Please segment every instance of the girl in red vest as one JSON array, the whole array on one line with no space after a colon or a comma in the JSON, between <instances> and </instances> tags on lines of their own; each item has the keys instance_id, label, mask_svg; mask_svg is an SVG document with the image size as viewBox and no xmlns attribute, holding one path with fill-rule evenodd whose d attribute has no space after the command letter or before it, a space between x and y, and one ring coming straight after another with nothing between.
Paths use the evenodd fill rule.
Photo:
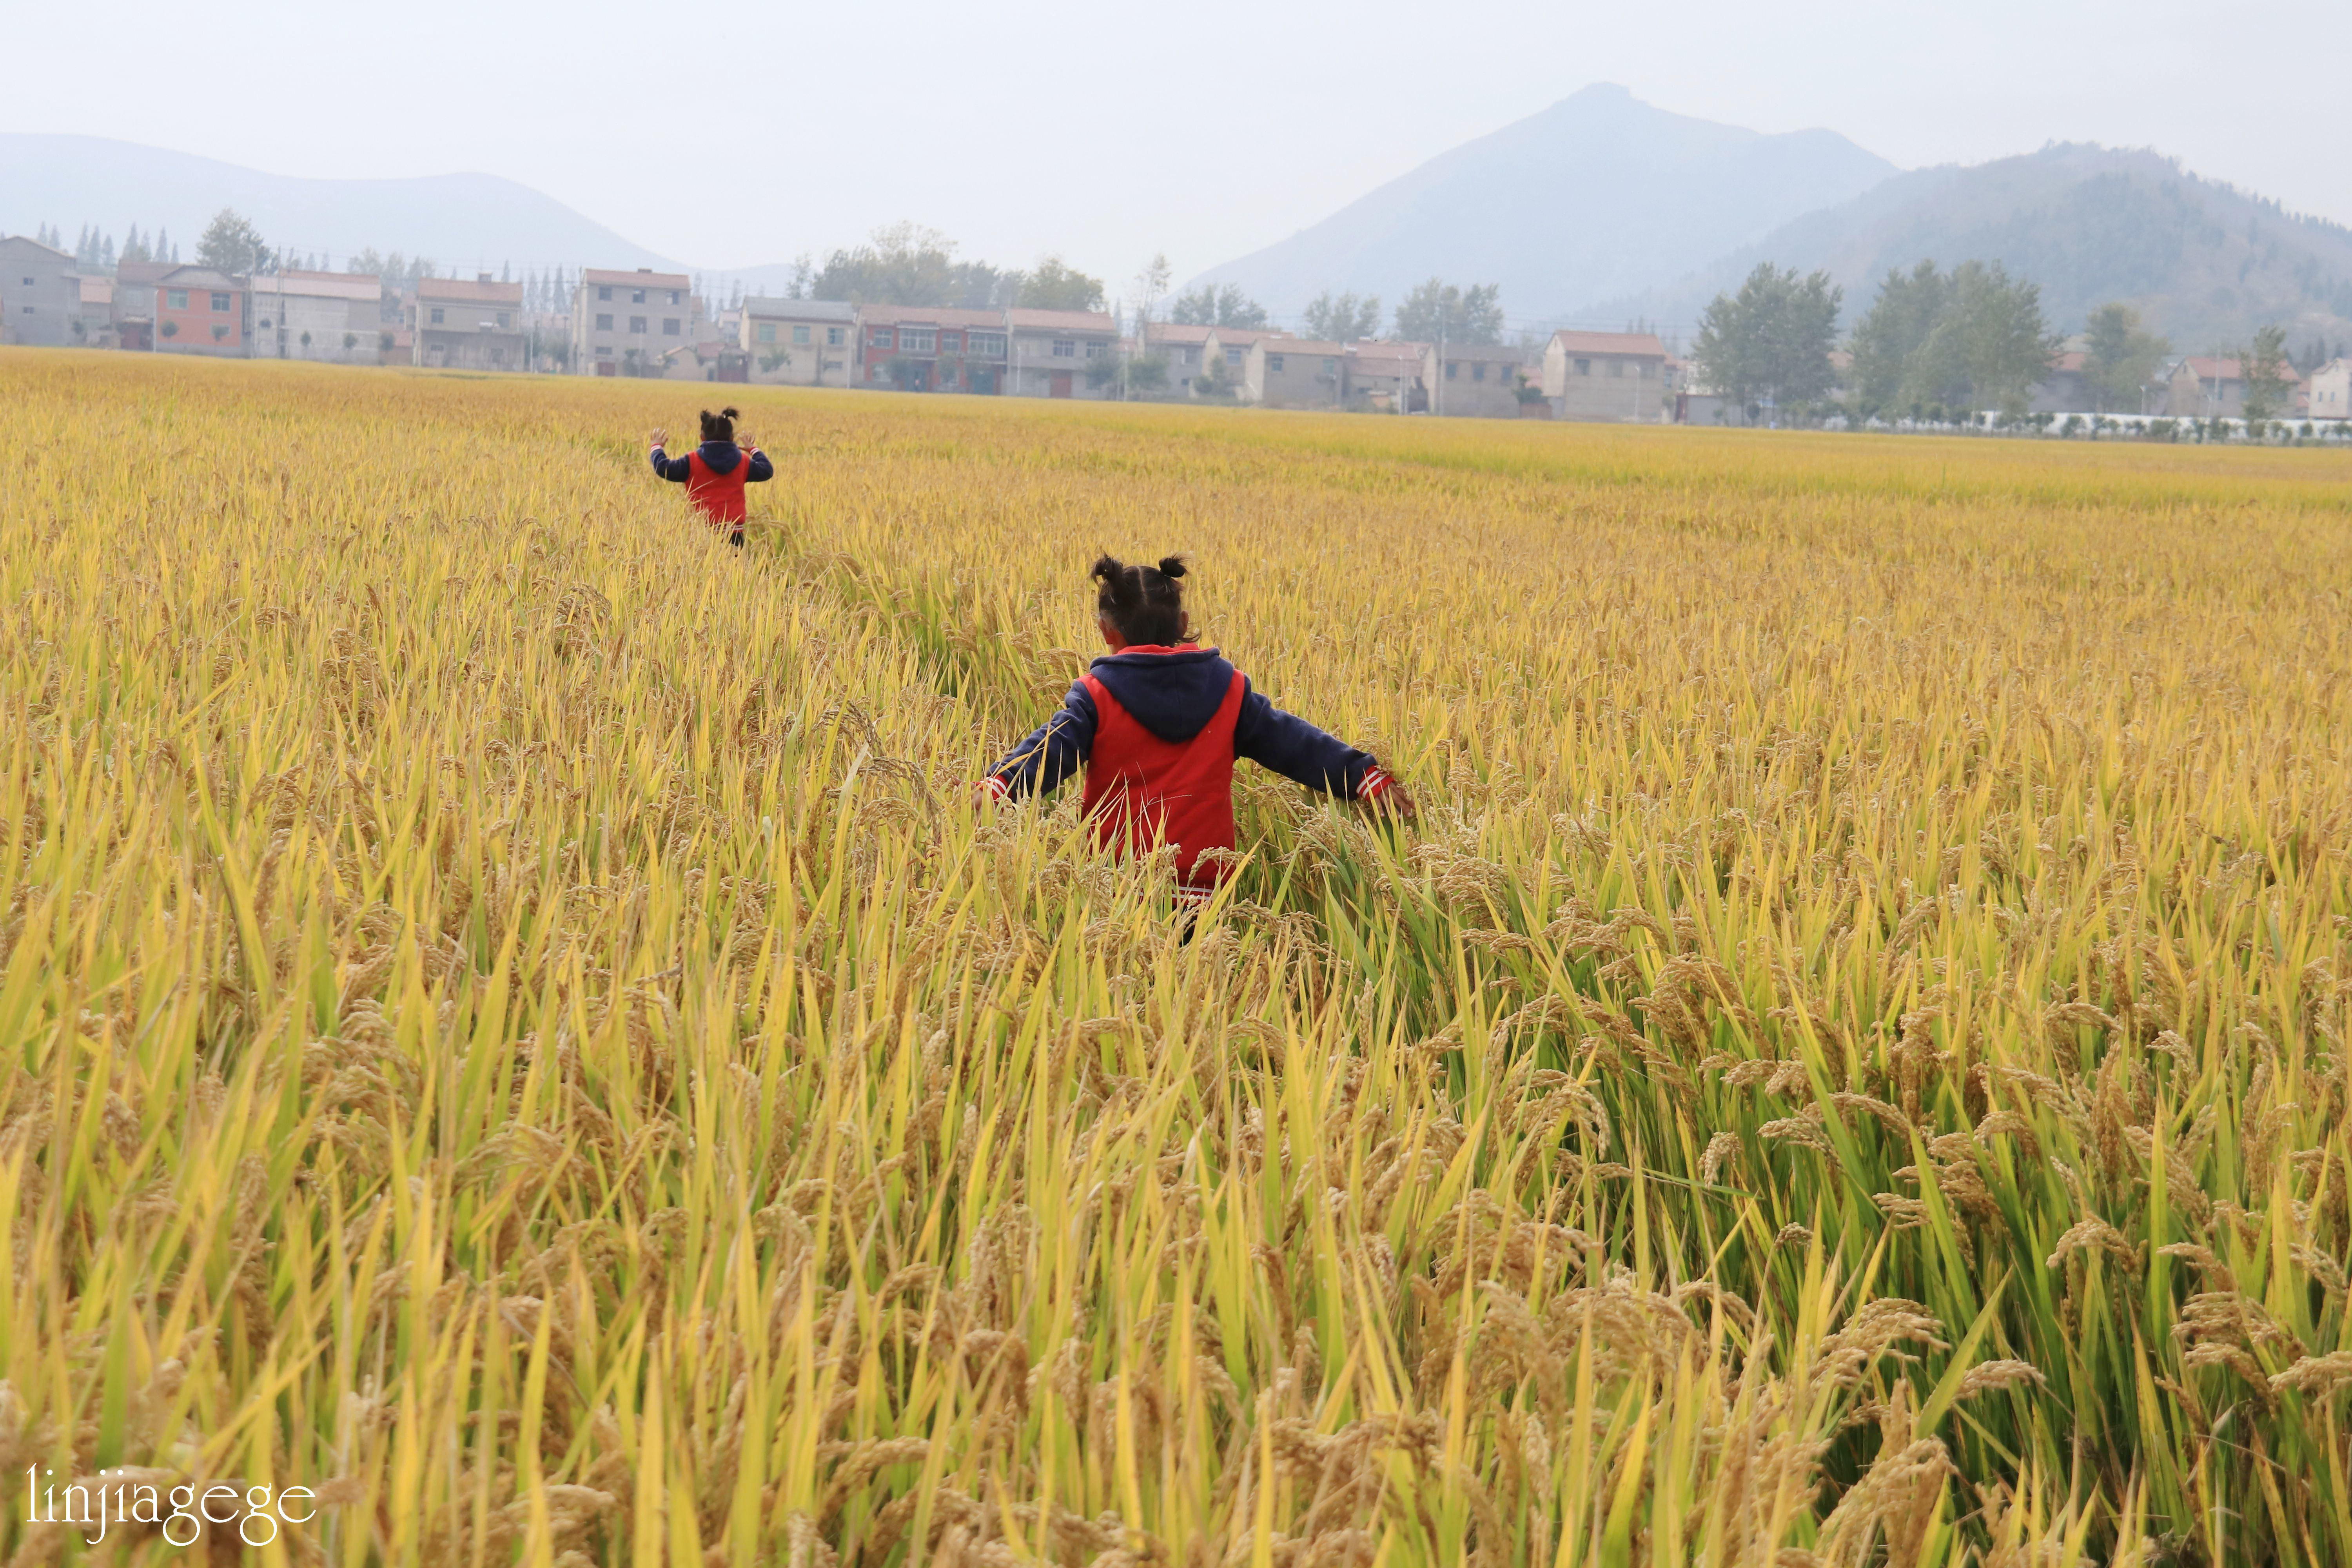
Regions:
<instances>
[{"instance_id":1,"label":"girl in red vest","mask_svg":"<svg viewBox=\"0 0 2352 1568\"><path fill-rule=\"evenodd\" d=\"M737 437L733 426L739 410L729 406L715 416L706 409L700 412L701 445L683 458L670 458L665 453L666 430L656 429L651 433L651 462L656 472L665 479L686 484L689 500L716 531L726 535L732 545L741 549L747 510L744 488L747 483L765 482L774 476L772 463L750 437Z\"/></svg>"},{"instance_id":2,"label":"girl in red vest","mask_svg":"<svg viewBox=\"0 0 2352 1568\"><path fill-rule=\"evenodd\" d=\"M983 798L1010 799L1051 792L1074 773L1085 771L1085 808L1104 847L1134 853L1164 842L1175 845L1180 895L1192 903L1205 900L1226 872L1223 857L1201 867L1202 852L1235 847L1231 786L1234 761L1245 757L1317 791L1412 816L1411 800L1372 757L1273 705L1216 652L1192 644L1180 584L1186 567L1178 556L1150 565L1126 565L1105 554L1095 563L1099 629L1109 649L1068 692L1060 710L996 766L979 786Z\"/></svg>"}]
</instances>

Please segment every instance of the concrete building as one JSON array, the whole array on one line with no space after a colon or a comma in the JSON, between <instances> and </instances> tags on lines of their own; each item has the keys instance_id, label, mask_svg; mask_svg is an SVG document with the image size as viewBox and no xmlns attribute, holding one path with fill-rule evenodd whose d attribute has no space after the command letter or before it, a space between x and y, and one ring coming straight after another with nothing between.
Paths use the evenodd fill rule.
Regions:
<instances>
[{"instance_id":1,"label":"concrete building","mask_svg":"<svg viewBox=\"0 0 2352 1568\"><path fill-rule=\"evenodd\" d=\"M1363 411L1387 413L1425 413L1430 405L1428 376L1433 345L1416 342L1364 342L1349 345L1347 359L1347 406Z\"/></svg>"},{"instance_id":2,"label":"concrete building","mask_svg":"<svg viewBox=\"0 0 2352 1568\"><path fill-rule=\"evenodd\" d=\"M1291 338L1265 337L1252 345L1246 353L1240 392L1243 400L1268 407L1335 409L1345 406L1348 389L1348 346L1339 342Z\"/></svg>"},{"instance_id":3,"label":"concrete building","mask_svg":"<svg viewBox=\"0 0 2352 1568\"><path fill-rule=\"evenodd\" d=\"M1267 338L1289 338L1293 334L1275 329L1249 329L1222 326L1206 329L1202 344L1200 367L1193 376L1193 389L1197 394L1218 383L1238 396L1244 381L1249 350L1257 342Z\"/></svg>"},{"instance_id":4,"label":"concrete building","mask_svg":"<svg viewBox=\"0 0 2352 1568\"><path fill-rule=\"evenodd\" d=\"M526 368L527 339L523 325L523 285L498 282L484 272L472 281L446 279L424 279L417 284L411 363L418 366L483 371L520 371Z\"/></svg>"},{"instance_id":5,"label":"concrete building","mask_svg":"<svg viewBox=\"0 0 2352 1568\"><path fill-rule=\"evenodd\" d=\"M251 278L252 356L371 365L383 363L383 285L376 275L295 270Z\"/></svg>"},{"instance_id":6,"label":"concrete building","mask_svg":"<svg viewBox=\"0 0 2352 1568\"><path fill-rule=\"evenodd\" d=\"M2321 366L2311 374L2308 384L2307 416L2314 420L2341 421L2352 418L2352 359L2339 357Z\"/></svg>"},{"instance_id":7,"label":"concrete building","mask_svg":"<svg viewBox=\"0 0 2352 1568\"><path fill-rule=\"evenodd\" d=\"M751 356L750 376L754 382L802 385L849 385L857 351L857 308L845 302L747 297L742 307L740 344Z\"/></svg>"},{"instance_id":8,"label":"concrete building","mask_svg":"<svg viewBox=\"0 0 2352 1568\"><path fill-rule=\"evenodd\" d=\"M2160 373L2164 406L2159 411L2174 418L2242 418L2245 416L2246 384L2242 363L2237 357L2188 356L2174 362ZM2291 365L2284 367L2287 384L2271 417L2304 416L2305 388Z\"/></svg>"},{"instance_id":9,"label":"concrete building","mask_svg":"<svg viewBox=\"0 0 2352 1568\"><path fill-rule=\"evenodd\" d=\"M1655 334L1562 331L1556 332L1545 349L1541 386L1556 417L1593 421L1656 422L1664 405L1666 350Z\"/></svg>"},{"instance_id":10,"label":"concrete building","mask_svg":"<svg viewBox=\"0 0 2352 1568\"><path fill-rule=\"evenodd\" d=\"M998 395L1005 391L1012 340L1003 311L866 305L857 310L857 332L860 384L877 388ZM1080 395L1083 392L1053 392L1049 384L1046 395Z\"/></svg>"},{"instance_id":11,"label":"concrete building","mask_svg":"<svg viewBox=\"0 0 2352 1568\"><path fill-rule=\"evenodd\" d=\"M83 316L79 275L75 258L26 236L0 237L0 343L41 346L68 346L80 341L72 330Z\"/></svg>"},{"instance_id":12,"label":"concrete building","mask_svg":"<svg viewBox=\"0 0 2352 1568\"><path fill-rule=\"evenodd\" d=\"M1194 381L1207 372L1205 354L1209 339L1217 330L1211 326L1146 322L1143 331L1142 352L1149 356L1155 356L1165 362L1170 390L1180 395L1191 393ZM1238 363L1232 368L1238 373Z\"/></svg>"},{"instance_id":13,"label":"concrete building","mask_svg":"<svg viewBox=\"0 0 2352 1568\"><path fill-rule=\"evenodd\" d=\"M120 262L115 274L111 311L116 345L127 351L146 352L154 349L159 280L175 268L171 262Z\"/></svg>"},{"instance_id":14,"label":"concrete building","mask_svg":"<svg viewBox=\"0 0 2352 1568\"><path fill-rule=\"evenodd\" d=\"M118 346L114 327L115 280L110 275L84 275L79 280L79 311L74 329L77 342L84 346L110 349Z\"/></svg>"},{"instance_id":15,"label":"concrete building","mask_svg":"<svg viewBox=\"0 0 2352 1568\"><path fill-rule=\"evenodd\" d=\"M158 353L245 358L247 349L246 280L193 264L170 268L155 282L154 346Z\"/></svg>"},{"instance_id":16,"label":"concrete building","mask_svg":"<svg viewBox=\"0 0 2352 1568\"><path fill-rule=\"evenodd\" d=\"M1108 389L1088 384L1087 366L1098 361L1108 362L1119 335L1113 318L1105 312L1013 309L1003 312L1008 353L1004 391L1014 395L1046 397L1104 397Z\"/></svg>"},{"instance_id":17,"label":"concrete building","mask_svg":"<svg viewBox=\"0 0 2352 1568\"><path fill-rule=\"evenodd\" d=\"M1424 372L1430 390L1430 411L1448 416L1517 418L1523 415L1517 393L1528 356L1519 349L1499 345L1464 345L1448 342L1441 358L1437 345L1427 346Z\"/></svg>"},{"instance_id":18,"label":"concrete building","mask_svg":"<svg viewBox=\"0 0 2352 1568\"><path fill-rule=\"evenodd\" d=\"M661 375L674 362L668 351L689 347L696 340L695 325L698 307L687 275L656 272L650 268L625 271L588 268L582 272L572 308L572 366L575 374L604 375Z\"/></svg>"}]
</instances>

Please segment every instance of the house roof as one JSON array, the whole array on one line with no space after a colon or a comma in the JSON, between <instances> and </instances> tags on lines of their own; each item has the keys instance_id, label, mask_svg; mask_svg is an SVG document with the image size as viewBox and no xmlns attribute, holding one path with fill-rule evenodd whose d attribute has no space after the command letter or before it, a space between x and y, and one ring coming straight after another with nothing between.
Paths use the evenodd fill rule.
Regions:
<instances>
[{"instance_id":1,"label":"house roof","mask_svg":"<svg viewBox=\"0 0 2352 1568\"><path fill-rule=\"evenodd\" d=\"M1286 338L1278 340L1264 341L1263 345L1269 353L1296 353L1305 356L1343 356L1349 353L1349 345L1336 342Z\"/></svg>"},{"instance_id":2,"label":"house roof","mask_svg":"<svg viewBox=\"0 0 2352 1568\"><path fill-rule=\"evenodd\" d=\"M1664 359L1666 352L1664 343L1655 334L1643 332L1627 333L1560 330L1554 334L1551 342L1569 353L1608 354Z\"/></svg>"},{"instance_id":3,"label":"house roof","mask_svg":"<svg viewBox=\"0 0 2352 1568\"><path fill-rule=\"evenodd\" d=\"M373 301L381 299L382 284L378 275L293 270L274 274L257 276L251 280L254 293L341 299L354 301Z\"/></svg>"},{"instance_id":4,"label":"house roof","mask_svg":"<svg viewBox=\"0 0 2352 1568\"><path fill-rule=\"evenodd\" d=\"M73 261L77 258L71 254L30 237L19 235L0 235L0 240L13 241L47 252L61 260Z\"/></svg>"},{"instance_id":5,"label":"house roof","mask_svg":"<svg viewBox=\"0 0 2352 1568\"><path fill-rule=\"evenodd\" d=\"M1288 338L1294 335L1285 330L1276 329L1247 329L1226 326L1207 329L1203 340L1212 335L1223 346L1246 347L1266 338Z\"/></svg>"},{"instance_id":6,"label":"house roof","mask_svg":"<svg viewBox=\"0 0 2352 1568\"><path fill-rule=\"evenodd\" d=\"M750 296L744 300L741 309L746 316L847 323L857 320L857 307L847 302Z\"/></svg>"},{"instance_id":7,"label":"house roof","mask_svg":"<svg viewBox=\"0 0 2352 1568\"><path fill-rule=\"evenodd\" d=\"M691 287L688 275L656 272L649 269L623 270L587 268L581 273L582 283L598 285L625 284L629 286L682 289Z\"/></svg>"},{"instance_id":8,"label":"house roof","mask_svg":"<svg viewBox=\"0 0 2352 1568\"><path fill-rule=\"evenodd\" d=\"M184 288L201 288L212 290L236 290L246 287L245 280L195 264L171 267L156 280Z\"/></svg>"},{"instance_id":9,"label":"house roof","mask_svg":"<svg viewBox=\"0 0 2352 1568\"><path fill-rule=\"evenodd\" d=\"M523 300L522 284L474 281L448 279L425 279L417 285L417 299L478 304L520 306Z\"/></svg>"},{"instance_id":10,"label":"house roof","mask_svg":"<svg viewBox=\"0 0 2352 1568\"><path fill-rule=\"evenodd\" d=\"M900 324L929 325L955 329L1004 329L1006 317L1001 311L940 308L871 305L856 308L860 323L880 326L893 326Z\"/></svg>"},{"instance_id":11,"label":"house roof","mask_svg":"<svg viewBox=\"0 0 2352 1568\"><path fill-rule=\"evenodd\" d=\"M2054 355L2050 361L2049 369L2052 374L2080 374L2084 370L2087 361L2087 353L2077 351L2065 351Z\"/></svg>"},{"instance_id":12,"label":"house roof","mask_svg":"<svg viewBox=\"0 0 2352 1568\"><path fill-rule=\"evenodd\" d=\"M1366 342L1349 345L1349 354L1359 365L1376 374L1418 374L1432 345L1416 342Z\"/></svg>"},{"instance_id":13,"label":"house roof","mask_svg":"<svg viewBox=\"0 0 2352 1568\"><path fill-rule=\"evenodd\" d=\"M126 262L119 263L116 271L117 285L127 284L136 286L152 285L174 269L176 264L166 262Z\"/></svg>"},{"instance_id":14,"label":"house roof","mask_svg":"<svg viewBox=\"0 0 2352 1568\"><path fill-rule=\"evenodd\" d=\"M1444 357L1449 360L1497 362L1525 363L1527 356L1524 351L1511 345L1476 345L1448 342L1444 347ZM1434 344L1415 346L1433 348Z\"/></svg>"},{"instance_id":15,"label":"house roof","mask_svg":"<svg viewBox=\"0 0 2352 1568\"><path fill-rule=\"evenodd\" d=\"M79 279L79 296L82 305L111 304L114 291L114 280L102 276L84 276Z\"/></svg>"},{"instance_id":16,"label":"house roof","mask_svg":"<svg viewBox=\"0 0 2352 1568\"><path fill-rule=\"evenodd\" d=\"M1116 326L1112 317L1106 312L1014 309L1004 311L1005 322L1012 331L1115 334Z\"/></svg>"}]
</instances>

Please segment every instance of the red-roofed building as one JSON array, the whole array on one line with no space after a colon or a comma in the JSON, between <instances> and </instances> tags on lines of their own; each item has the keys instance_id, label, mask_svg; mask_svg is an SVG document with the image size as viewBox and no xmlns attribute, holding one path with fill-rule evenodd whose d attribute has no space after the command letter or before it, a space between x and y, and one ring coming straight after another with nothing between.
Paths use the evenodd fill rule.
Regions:
<instances>
[{"instance_id":1,"label":"red-roofed building","mask_svg":"<svg viewBox=\"0 0 2352 1568\"><path fill-rule=\"evenodd\" d=\"M2245 415L2246 385L2242 365L2237 357L2191 356L2177 361L2164 376L2168 385L2166 414L2175 417L2212 418L2242 418ZM2291 364L2282 366L2289 386L2273 417L2302 416L2308 391Z\"/></svg>"},{"instance_id":2,"label":"red-roofed building","mask_svg":"<svg viewBox=\"0 0 2352 1568\"><path fill-rule=\"evenodd\" d=\"M1554 333L1544 353L1542 387L1557 418L1651 423L1660 419L1665 388L1666 350L1655 334L1642 332L1603 332L1562 330Z\"/></svg>"},{"instance_id":3,"label":"red-roofed building","mask_svg":"<svg viewBox=\"0 0 2352 1568\"><path fill-rule=\"evenodd\" d=\"M491 371L527 370L521 284L497 282L485 272L470 281L448 279L425 279L417 284L412 363L420 366Z\"/></svg>"},{"instance_id":4,"label":"red-roofed building","mask_svg":"<svg viewBox=\"0 0 2352 1568\"><path fill-rule=\"evenodd\" d=\"M1433 345L1417 342L1369 341L1349 344L1347 355L1347 405L1378 413L1423 412L1429 405L1427 377Z\"/></svg>"},{"instance_id":5,"label":"red-roofed building","mask_svg":"<svg viewBox=\"0 0 2352 1568\"><path fill-rule=\"evenodd\" d=\"M872 305L859 308L857 321L858 384L873 387L997 395L1005 391L1011 341L1003 311Z\"/></svg>"}]
</instances>

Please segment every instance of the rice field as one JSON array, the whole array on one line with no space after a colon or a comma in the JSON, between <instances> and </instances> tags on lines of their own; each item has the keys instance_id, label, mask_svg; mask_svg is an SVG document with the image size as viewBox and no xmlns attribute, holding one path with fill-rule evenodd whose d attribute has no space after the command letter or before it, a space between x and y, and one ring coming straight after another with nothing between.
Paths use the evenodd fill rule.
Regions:
<instances>
[{"instance_id":1,"label":"rice field","mask_svg":"<svg viewBox=\"0 0 2352 1568\"><path fill-rule=\"evenodd\" d=\"M259 1488L315 1493L255 1563L1397 1568L1411 1564L2338 1564L2352 1557L2347 1032L2352 1004L2352 455L1394 420L727 388L778 467L739 559L645 468L642 432L688 427L704 387L364 373L10 350L0 363L0 1562L64 1562L91 1532L41 1513L37 1486L235 1485L202 1550L235 1562ZM1242 770L1243 863L1194 941L1177 942L1162 867L1098 859L1072 799L982 811L969 785L1056 701L1093 641L1087 562L1185 551L1195 624L1279 703L1376 751L1422 804L1402 829ZM181 1560L135 1520L89 1554Z\"/></svg>"}]
</instances>

